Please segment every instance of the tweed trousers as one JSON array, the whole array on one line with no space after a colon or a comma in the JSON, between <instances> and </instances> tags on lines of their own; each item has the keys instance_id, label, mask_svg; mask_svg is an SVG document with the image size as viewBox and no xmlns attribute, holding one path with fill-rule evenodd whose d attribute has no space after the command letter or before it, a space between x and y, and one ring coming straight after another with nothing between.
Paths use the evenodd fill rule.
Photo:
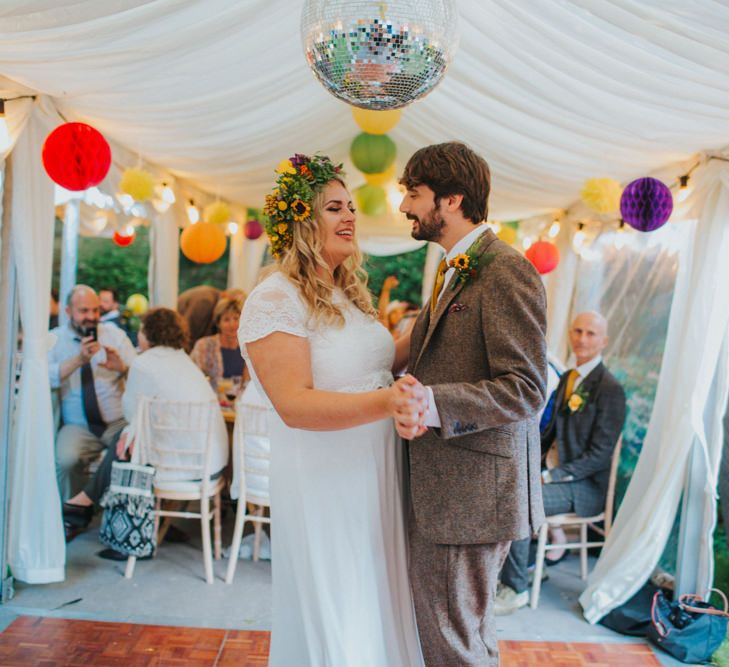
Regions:
<instances>
[{"instance_id":1,"label":"tweed trousers","mask_svg":"<svg viewBox=\"0 0 729 667\"><path fill-rule=\"evenodd\" d=\"M410 527L410 575L421 646L426 667L497 667L499 663L497 639L493 613L498 576L510 545L509 541L487 544L465 545L449 545L435 544L420 535L411 516Z\"/></svg>"}]
</instances>

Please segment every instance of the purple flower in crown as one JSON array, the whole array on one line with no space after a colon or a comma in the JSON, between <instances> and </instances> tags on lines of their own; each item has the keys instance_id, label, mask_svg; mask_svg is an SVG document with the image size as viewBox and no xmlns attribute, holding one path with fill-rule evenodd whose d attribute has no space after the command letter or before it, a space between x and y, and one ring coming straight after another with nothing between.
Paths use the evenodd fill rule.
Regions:
<instances>
[{"instance_id":1,"label":"purple flower in crown","mask_svg":"<svg viewBox=\"0 0 729 667\"><path fill-rule=\"evenodd\" d=\"M297 168L305 164L310 161L309 157L305 155L296 153L293 157L289 158L293 166Z\"/></svg>"}]
</instances>

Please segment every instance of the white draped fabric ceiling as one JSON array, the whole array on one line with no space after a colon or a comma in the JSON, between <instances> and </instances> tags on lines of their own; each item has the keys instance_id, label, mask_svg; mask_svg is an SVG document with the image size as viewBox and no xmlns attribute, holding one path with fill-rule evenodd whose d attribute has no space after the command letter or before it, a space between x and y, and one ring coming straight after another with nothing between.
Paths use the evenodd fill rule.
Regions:
<instances>
[{"instance_id":1,"label":"white draped fabric ceiling","mask_svg":"<svg viewBox=\"0 0 729 667\"><path fill-rule=\"evenodd\" d=\"M698 152L724 147L729 136L729 5L716 0L557 0L535 3L528 0L458 0L461 40L456 57L442 84L429 96L405 109L400 124L390 133L399 146L398 166L421 145L456 138L466 141L488 158L493 172L492 216L499 219L522 217L569 206L577 197L584 178L609 175L624 182ZM88 121L118 143L210 192L247 206L259 206L272 180L272 166L293 152L324 152L345 160L351 140L359 131L346 105L326 93L306 67L299 35L301 0L109 1L7 0L0 5L0 74L55 98L61 112L70 119ZM358 173L350 167L352 185L357 185Z\"/></svg>"}]
</instances>

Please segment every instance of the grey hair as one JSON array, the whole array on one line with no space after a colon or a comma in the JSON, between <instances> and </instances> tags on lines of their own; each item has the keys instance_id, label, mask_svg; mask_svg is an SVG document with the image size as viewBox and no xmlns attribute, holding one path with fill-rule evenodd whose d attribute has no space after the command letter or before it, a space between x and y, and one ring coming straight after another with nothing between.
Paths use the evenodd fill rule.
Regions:
<instances>
[{"instance_id":1,"label":"grey hair","mask_svg":"<svg viewBox=\"0 0 729 667\"><path fill-rule=\"evenodd\" d=\"M86 290L90 291L95 294L96 294L95 290L89 286L84 284L76 284L70 291L67 297L66 301L66 305L70 307L72 303L73 298L76 293Z\"/></svg>"}]
</instances>

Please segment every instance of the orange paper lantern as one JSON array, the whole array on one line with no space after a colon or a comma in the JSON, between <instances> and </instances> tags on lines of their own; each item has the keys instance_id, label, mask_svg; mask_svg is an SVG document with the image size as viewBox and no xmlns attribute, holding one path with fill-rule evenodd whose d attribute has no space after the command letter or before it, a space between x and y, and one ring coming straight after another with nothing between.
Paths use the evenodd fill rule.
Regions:
<instances>
[{"instance_id":1,"label":"orange paper lantern","mask_svg":"<svg viewBox=\"0 0 729 667\"><path fill-rule=\"evenodd\" d=\"M184 256L196 263L203 264L208 264L216 261L224 254L227 244L225 233L220 225L207 222L201 222L189 225L181 234L180 245Z\"/></svg>"},{"instance_id":2,"label":"orange paper lantern","mask_svg":"<svg viewBox=\"0 0 729 667\"><path fill-rule=\"evenodd\" d=\"M525 254L527 258L535 267L540 274L547 274L556 268L559 262L560 258L559 250L555 244L545 241L536 241L527 250Z\"/></svg>"}]
</instances>

